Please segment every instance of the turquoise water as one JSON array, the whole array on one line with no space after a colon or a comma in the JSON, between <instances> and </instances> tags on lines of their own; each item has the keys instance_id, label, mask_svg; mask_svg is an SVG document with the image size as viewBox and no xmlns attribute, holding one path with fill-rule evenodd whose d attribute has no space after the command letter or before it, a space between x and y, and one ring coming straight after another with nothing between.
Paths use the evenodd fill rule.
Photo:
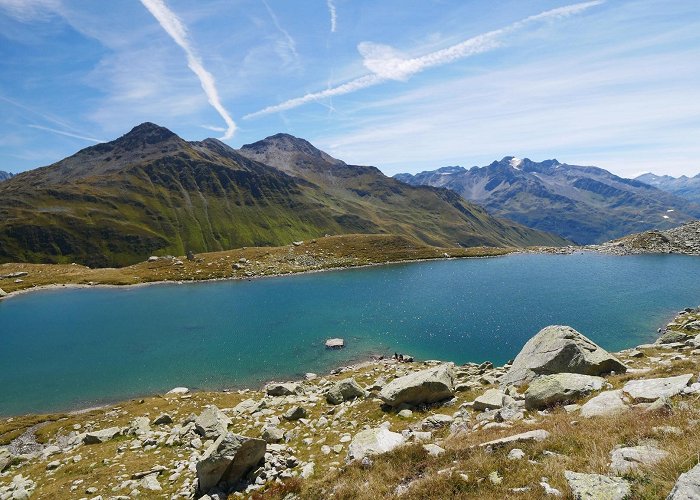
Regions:
<instances>
[{"instance_id":1,"label":"turquoise water","mask_svg":"<svg viewBox=\"0 0 700 500\"><path fill-rule=\"evenodd\" d=\"M424 262L247 281L231 281L142 287L48 290L0 300L0 415L66 409L168 390L175 386L213 389L262 384L265 380L297 377L308 371L322 372L372 354L410 353L420 359L445 359L459 363L489 360L500 364L515 356L527 339L548 324L569 324L608 349L616 350L654 340L657 329L680 309L700 303L700 258L677 256L642 256L618 257L589 254L570 255L515 255L497 258ZM329 337L345 337L347 349L328 352L322 344Z\"/></svg>"}]
</instances>

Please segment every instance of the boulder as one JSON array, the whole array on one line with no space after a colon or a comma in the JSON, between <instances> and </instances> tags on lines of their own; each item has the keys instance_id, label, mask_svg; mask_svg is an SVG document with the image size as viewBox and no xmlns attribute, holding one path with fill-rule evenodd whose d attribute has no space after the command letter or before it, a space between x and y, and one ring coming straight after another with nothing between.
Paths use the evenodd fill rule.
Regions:
<instances>
[{"instance_id":1,"label":"boulder","mask_svg":"<svg viewBox=\"0 0 700 500\"><path fill-rule=\"evenodd\" d=\"M142 436L146 435L151 432L149 417L145 417L137 417L131 421L130 425L125 434L131 435Z\"/></svg>"},{"instance_id":2,"label":"boulder","mask_svg":"<svg viewBox=\"0 0 700 500\"><path fill-rule=\"evenodd\" d=\"M345 345L344 339L340 338L332 338L325 341L325 347L331 349L339 349L344 347Z\"/></svg>"},{"instance_id":3,"label":"boulder","mask_svg":"<svg viewBox=\"0 0 700 500\"><path fill-rule=\"evenodd\" d=\"M600 377L573 373L559 373L559 374L540 376L532 381L524 395L526 408L529 409L540 409L557 404L563 404L572 402L592 392L600 390L605 383L604 379Z\"/></svg>"},{"instance_id":4,"label":"boulder","mask_svg":"<svg viewBox=\"0 0 700 500\"><path fill-rule=\"evenodd\" d=\"M664 333L656 342L658 344L669 344L681 342L685 342L691 337L684 333L676 331L671 330Z\"/></svg>"},{"instance_id":5,"label":"boulder","mask_svg":"<svg viewBox=\"0 0 700 500\"><path fill-rule=\"evenodd\" d=\"M103 443L112 439L121 433L121 429L118 427L110 427L112 428L101 429L103 430L94 431L86 433L83 439L84 444L94 444Z\"/></svg>"},{"instance_id":6,"label":"boulder","mask_svg":"<svg viewBox=\"0 0 700 500\"><path fill-rule=\"evenodd\" d=\"M360 460L366 456L380 454L388 452L405 443L405 438L400 434L392 432L384 428L374 428L362 431L354 436L348 450L346 461L349 462L356 460Z\"/></svg>"},{"instance_id":7,"label":"boulder","mask_svg":"<svg viewBox=\"0 0 700 500\"><path fill-rule=\"evenodd\" d=\"M8 295L7 292L6 292L0 288L0 298L6 297Z\"/></svg>"},{"instance_id":8,"label":"boulder","mask_svg":"<svg viewBox=\"0 0 700 500\"><path fill-rule=\"evenodd\" d=\"M165 425L172 424L173 420L170 414L166 413L162 413L158 417L154 419L153 424L156 425Z\"/></svg>"},{"instance_id":9,"label":"boulder","mask_svg":"<svg viewBox=\"0 0 700 500\"><path fill-rule=\"evenodd\" d=\"M222 411L212 404L206 408L200 415L196 417L194 421L195 427L195 431L200 435L208 439L215 439L221 435L226 433L231 421Z\"/></svg>"},{"instance_id":10,"label":"boulder","mask_svg":"<svg viewBox=\"0 0 700 500\"><path fill-rule=\"evenodd\" d=\"M263 428L261 436L264 441L268 443L276 443L281 442L284 438L284 431L275 426L267 426Z\"/></svg>"},{"instance_id":11,"label":"boulder","mask_svg":"<svg viewBox=\"0 0 700 500\"><path fill-rule=\"evenodd\" d=\"M685 374L680 376L651 379L646 379L634 380L627 382L623 388L623 392L631 397L635 403L646 402L653 402L660 398L668 398L681 393L692 379L692 374Z\"/></svg>"},{"instance_id":12,"label":"boulder","mask_svg":"<svg viewBox=\"0 0 700 500\"><path fill-rule=\"evenodd\" d=\"M603 392L597 395L584 404L580 410L581 417L588 417L614 415L626 411L628 407L625 402L622 390L613 390Z\"/></svg>"},{"instance_id":13,"label":"boulder","mask_svg":"<svg viewBox=\"0 0 700 500\"><path fill-rule=\"evenodd\" d=\"M348 378L337 382L326 392L326 399L329 404L339 404L345 401L353 399L357 397L365 397L369 394L352 378Z\"/></svg>"},{"instance_id":14,"label":"boulder","mask_svg":"<svg viewBox=\"0 0 700 500\"><path fill-rule=\"evenodd\" d=\"M492 388L486 391L473 401L473 409L480 411L493 410L500 409L506 406L514 404L514 399L504 393L501 390Z\"/></svg>"},{"instance_id":15,"label":"boulder","mask_svg":"<svg viewBox=\"0 0 700 500\"><path fill-rule=\"evenodd\" d=\"M380 399L390 406L395 407L405 403L411 405L431 403L451 398L454 392L454 372L450 365L444 364L439 366L416 372L395 379L382 388L379 394Z\"/></svg>"},{"instance_id":16,"label":"boulder","mask_svg":"<svg viewBox=\"0 0 700 500\"><path fill-rule=\"evenodd\" d=\"M622 362L586 337L569 326L548 326L539 332L527 342L513 362L510 369L500 380L501 385L521 385L529 382L539 375L546 375L560 373L576 373L588 375L599 375L611 372L624 372L627 368Z\"/></svg>"},{"instance_id":17,"label":"boulder","mask_svg":"<svg viewBox=\"0 0 700 500\"><path fill-rule=\"evenodd\" d=\"M448 426L454 421L454 418L448 415L440 414L437 414L426 417L421 423L421 427L423 431L428 431Z\"/></svg>"},{"instance_id":18,"label":"boulder","mask_svg":"<svg viewBox=\"0 0 700 500\"><path fill-rule=\"evenodd\" d=\"M611 453L611 460L610 469L613 473L620 474L625 474L634 470L640 465L652 465L662 460L668 456L668 452L649 445L642 445L631 447L622 447L613 449Z\"/></svg>"},{"instance_id":19,"label":"boulder","mask_svg":"<svg viewBox=\"0 0 700 500\"><path fill-rule=\"evenodd\" d=\"M494 440L480 444L479 446L487 448L496 448L516 443L539 442L543 441L551 435L547 430L539 429L530 431Z\"/></svg>"},{"instance_id":20,"label":"boulder","mask_svg":"<svg viewBox=\"0 0 700 500\"><path fill-rule=\"evenodd\" d=\"M266 443L262 440L235 434L229 432L220 436L207 450L200 461L196 465L196 470L200 492L204 494L217 487L227 490L233 485L244 477L250 471L264 460L266 449Z\"/></svg>"},{"instance_id":21,"label":"boulder","mask_svg":"<svg viewBox=\"0 0 700 500\"><path fill-rule=\"evenodd\" d=\"M188 393L189 389L185 387L175 387L167 392L166 394L171 395L183 395Z\"/></svg>"},{"instance_id":22,"label":"boulder","mask_svg":"<svg viewBox=\"0 0 700 500\"><path fill-rule=\"evenodd\" d=\"M287 420L293 421L298 420L307 416L307 412L302 406L296 406L291 408L286 412L284 413L283 417Z\"/></svg>"},{"instance_id":23,"label":"boulder","mask_svg":"<svg viewBox=\"0 0 700 500\"><path fill-rule=\"evenodd\" d=\"M586 474L569 471L565 471L564 474L575 500L623 500L630 497L631 491L631 487L629 482L623 479L596 474Z\"/></svg>"},{"instance_id":24,"label":"boulder","mask_svg":"<svg viewBox=\"0 0 700 500\"><path fill-rule=\"evenodd\" d=\"M666 500L691 500L700 498L700 463L686 472L680 475L674 487L668 496Z\"/></svg>"},{"instance_id":25,"label":"boulder","mask_svg":"<svg viewBox=\"0 0 700 500\"><path fill-rule=\"evenodd\" d=\"M303 388L300 384L291 382L285 383L277 383L273 382L266 385L265 390L268 395L273 396L277 396L298 395L303 393Z\"/></svg>"},{"instance_id":26,"label":"boulder","mask_svg":"<svg viewBox=\"0 0 700 500\"><path fill-rule=\"evenodd\" d=\"M12 456L10 452L5 447L1 447L3 448L0 448L0 473L4 471L10 464L12 461Z\"/></svg>"}]
</instances>

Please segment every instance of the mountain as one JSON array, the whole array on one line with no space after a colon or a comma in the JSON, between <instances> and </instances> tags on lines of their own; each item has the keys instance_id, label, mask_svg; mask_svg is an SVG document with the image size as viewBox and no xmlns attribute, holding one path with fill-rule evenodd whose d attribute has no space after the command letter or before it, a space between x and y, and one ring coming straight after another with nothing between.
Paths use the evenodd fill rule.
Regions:
<instances>
[{"instance_id":1,"label":"mountain","mask_svg":"<svg viewBox=\"0 0 700 500\"><path fill-rule=\"evenodd\" d=\"M2 171L0 171L0 182L10 179L14 174L8 172Z\"/></svg>"},{"instance_id":2,"label":"mountain","mask_svg":"<svg viewBox=\"0 0 700 500\"><path fill-rule=\"evenodd\" d=\"M659 176L652 173L647 173L634 178L637 180L673 194L679 197L685 198L691 202L700 204L700 173L693 177L682 176L677 178L667 175Z\"/></svg>"},{"instance_id":3,"label":"mountain","mask_svg":"<svg viewBox=\"0 0 700 500\"><path fill-rule=\"evenodd\" d=\"M662 231L654 230L628 235L619 239L594 246L593 249L600 252L622 255L654 253L696 255L700 255L700 221L691 221L680 226Z\"/></svg>"},{"instance_id":4,"label":"mountain","mask_svg":"<svg viewBox=\"0 0 700 500\"><path fill-rule=\"evenodd\" d=\"M443 246L517 246L533 244L555 245L566 243L560 238L491 217L483 209L471 205L449 190L426 187L411 187L387 177L372 167L350 166L329 157L305 141L289 136L275 136L237 151L215 139L188 143L169 130L146 122L114 141L90 147L52 165L21 173L0 184L0 261L78 262L93 266L120 266L140 261L154 253L183 255L186 251L201 252L248 246L279 245L329 234L382 233L401 235L414 241ZM255 160L253 152L268 155L273 166ZM298 167L305 175L289 175Z\"/></svg>"},{"instance_id":5,"label":"mountain","mask_svg":"<svg viewBox=\"0 0 700 500\"><path fill-rule=\"evenodd\" d=\"M538 162L508 156L487 166L467 169L460 167L446 167L417 174L397 174L395 178L411 185L429 185L452 189L466 199L483 206L495 216L507 218L528 226L557 234L581 244L599 243L628 234L653 229L669 228L700 216L700 206L639 181L619 177L603 169L591 166L567 165L554 159Z\"/></svg>"}]
</instances>

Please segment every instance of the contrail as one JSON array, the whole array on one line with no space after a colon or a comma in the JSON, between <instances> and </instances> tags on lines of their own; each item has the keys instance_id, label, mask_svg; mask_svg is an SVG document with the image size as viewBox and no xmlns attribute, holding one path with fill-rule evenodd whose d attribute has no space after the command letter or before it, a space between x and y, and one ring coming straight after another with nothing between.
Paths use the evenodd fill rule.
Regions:
<instances>
[{"instance_id":1,"label":"contrail","mask_svg":"<svg viewBox=\"0 0 700 500\"><path fill-rule=\"evenodd\" d=\"M269 5L266 0L261 0L265 7L276 28L280 33L286 41L286 44L289 50L293 54L294 59L298 60L299 56L296 49L296 42L289 34L286 30L282 28L276 15Z\"/></svg>"},{"instance_id":2,"label":"contrail","mask_svg":"<svg viewBox=\"0 0 700 500\"><path fill-rule=\"evenodd\" d=\"M335 33L337 28L337 12L336 7L333 0L327 0L327 5L329 12L330 16L331 30L332 33Z\"/></svg>"},{"instance_id":3,"label":"contrail","mask_svg":"<svg viewBox=\"0 0 700 500\"><path fill-rule=\"evenodd\" d=\"M392 47L364 41L358 45L358 49L363 58L364 65L371 73L336 87L298 97L244 116L244 120L287 110L328 97L347 94L392 80L404 81L412 76L429 68L443 65L478 54L493 50L503 45L505 36L534 22L563 19L580 13L594 6L602 4L605 0L596 0L570 5L546 11L523 19L503 28L475 36L455 45L415 58L405 58Z\"/></svg>"},{"instance_id":4,"label":"contrail","mask_svg":"<svg viewBox=\"0 0 700 500\"><path fill-rule=\"evenodd\" d=\"M28 127L41 130L50 132L70 137L97 143L103 143L107 141L98 139L67 132L52 128L39 125L33 125L29 124Z\"/></svg>"},{"instance_id":5,"label":"contrail","mask_svg":"<svg viewBox=\"0 0 700 500\"><path fill-rule=\"evenodd\" d=\"M157 20L161 26L176 43L182 48L186 55L189 68L193 71L198 78L210 104L220 114L227 126L226 130L221 139L230 139L236 131L236 124L221 103L216 86L214 77L204 67L200 58L191 46L185 27L178 17L169 9L164 0L141 0L141 2Z\"/></svg>"}]
</instances>

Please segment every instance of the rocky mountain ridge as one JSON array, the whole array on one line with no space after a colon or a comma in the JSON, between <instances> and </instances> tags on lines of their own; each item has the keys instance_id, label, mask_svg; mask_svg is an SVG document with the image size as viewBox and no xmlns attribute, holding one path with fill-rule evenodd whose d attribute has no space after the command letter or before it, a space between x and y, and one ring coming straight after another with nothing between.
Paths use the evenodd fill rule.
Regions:
<instances>
[{"instance_id":1,"label":"rocky mountain ridge","mask_svg":"<svg viewBox=\"0 0 700 500\"><path fill-rule=\"evenodd\" d=\"M700 217L700 205L694 205L687 200L635 180L624 179L598 167L570 165L554 159L540 162L508 156L485 167L448 167L416 174L398 174L393 177L412 185L430 185L452 189L466 199L483 206L492 214L514 220L525 225L555 233L581 244L599 243L628 234L651 229L666 229L687 221Z\"/></svg>"},{"instance_id":2,"label":"rocky mountain ridge","mask_svg":"<svg viewBox=\"0 0 700 500\"><path fill-rule=\"evenodd\" d=\"M649 231L631 235L599 245L590 246L589 249L605 253L620 255L645 254L671 254L700 255L700 221L693 221L683 225L663 231Z\"/></svg>"},{"instance_id":3,"label":"rocky mountain ridge","mask_svg":"<svg viewBox=\"0 0 700 500\"><path fill-rule=\"evenodd\" d=\"M0 182L7 180L13 177L15 175L11 173L10 172L0 171Z\"/></svg>"},{"instance_id":4,"label":"rocky mountain ridge","mask_svg":"<svg viewBox=\"0 0 700 500\"><path fill-rule=\"evenodd\" d=\"M131 497L202 498L358 498L394 496L409 498L537 498L569 495L574 498L667 498L677 500L700 496L700 469L696 451L700 441L691 430L700 413L700 381L695 380L700 362L700 308L681 311L654 344L645 344L612 355L569 326L549 326L534 336L512 362L500 368L488 363L401 362L391 357L338 369L325 376L308 373L302 381L270 382L262 389L203 394L176 387L165 395L72 414L0 418L0 497L5 498Z\"/></svg>"},{"instance_id":5,"label":"rocky mountain ridge","mask_svg":"<svg viewBox=\"0 0 700 500\"><path fill-rule=\"evenodd\" d=\"M167 129L145 122L114 141L89 147L53 165L25 172L0 184L0 262L76 262L99 267L128 265L154 254L180 254L223 250L248 246L274 246L331 234L392 234L436 246L522 246L534 244L565 244L563 239L490 216L481 208L466 202L448 190L425 187L411 187L387 177L373 167L344 165L300 139L278 135L237 151L215 139L189 143ZM276 165L263 164L254 158L263 157ZM298 162L305 172L295 171Z\"/></svg>"},{"instance_id":6,"label":"rocky mountain ridge","mask_svg":"<svg viewBox=\"0 0 700 500\"><path fill-rule=\"evenodd\" d=\"M658 188L671 193L677 196L688 199L691 203L700 203L700 174L690 177L684 175L677 178L667 175L660 176L652 173L645 173L634 179L644 183Z\"/></svg>"}]
</instances>

